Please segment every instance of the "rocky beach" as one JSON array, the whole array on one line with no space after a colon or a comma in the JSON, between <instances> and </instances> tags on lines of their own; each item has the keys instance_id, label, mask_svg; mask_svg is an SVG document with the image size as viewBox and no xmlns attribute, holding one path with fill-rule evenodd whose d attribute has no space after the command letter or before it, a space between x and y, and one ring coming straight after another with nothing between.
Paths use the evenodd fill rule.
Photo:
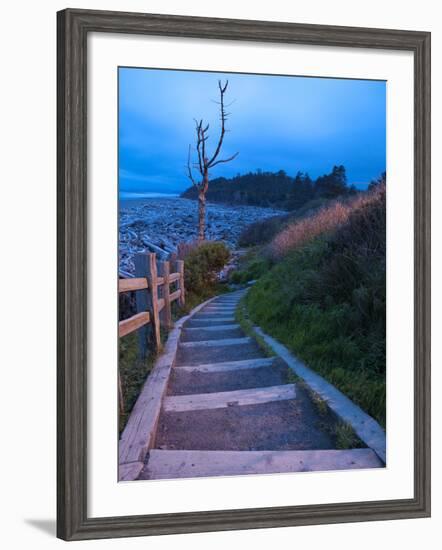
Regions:
<instances>
[{"instance_id":1,"label":"rocky beach","mask_svg":"<svg viewBox=\"0 0 442 550\"><path fill-rule=\"evenodd\" d=\"M134 272L133 257L135 253L145 251L155 252L160 259L165 259L176 250L179 242L187 242L195 240L197 235L197 201L175 197L170 198L149 198L133 200L120 200L119 217L119 259L120 273L130 275ZM259 220L280 214L282 211L270 208L247 206L237 206L207 203L207 224L206 239L211 240L220 240L226 243L233 251L236 247L241 231L248 225Z\"/></svg>"}]
</instances>

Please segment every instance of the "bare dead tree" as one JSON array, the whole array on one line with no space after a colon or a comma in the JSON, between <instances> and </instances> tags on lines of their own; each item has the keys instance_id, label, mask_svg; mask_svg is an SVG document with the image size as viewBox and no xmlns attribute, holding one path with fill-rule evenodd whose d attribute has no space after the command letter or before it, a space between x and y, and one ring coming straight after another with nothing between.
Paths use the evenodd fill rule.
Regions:
<instances>
[{"instance_id":1,"label":"bare dead tree","mask_svg":"<svg viewBox=\"0 0 442 550\"><path fill-rule=\"evenodd\" d=\"M208 132L210 124L204 125L203 119L195 121L197 162L192 162L192 148L189 144L187 167L187 175L197 190L198 194L198 241L202 242L205 238L205 226L206 196L209 186L209 176L210 170L218 164L230 162L238 156L238 152L228 158L222 159L218 158L220 154L226 132L226 123L229 113L226 112L225 95L228 85L228 79L223 87L220 80L218 84L220 95L220 102L219 100L221 127L218 142L214 152L212 156L208 155L206 149L206 144L209 137ZM192 167L199 172L201 178L199 182L193 175Z\"/></svg>"}]
</instances>

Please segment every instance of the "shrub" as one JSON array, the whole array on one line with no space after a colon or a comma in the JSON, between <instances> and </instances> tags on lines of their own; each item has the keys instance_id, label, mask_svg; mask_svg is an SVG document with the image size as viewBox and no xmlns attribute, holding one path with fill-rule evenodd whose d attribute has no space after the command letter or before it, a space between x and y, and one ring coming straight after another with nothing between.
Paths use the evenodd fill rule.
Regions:
<instances>
[{"instance_id":1,"label":"shrub","mask_svg":"<svg viewBox=\"0 0 442 550\"><path fill-rule=\"evenodd\" d=\"M193 240L195 241L179 242L177 248L177 258L183 260L185 260L188 255L192 252L196 250L200 244L197 240Z\"/></svg>"},{"instance_id":2,"label":"shrub","mask_svg":"<svg viewBox=\"0 0 442 550\"><path fill-rule=\"evenodd\" d=\"M218 274L228 261L230 257L230 251L224 243L212 241L206 241L200 244L196 243L187 244L185 247L180 247L179 253L181 258L184 259L185 279L187 291L203 297L207 296L216 286L218 278Z\"/></svg>"},{"instance_id":3,"label":"shrub","mask_svg":"<svg viewBox=\"0 0 442 550\"><path fill-rule=\"evenodd\" d=\"M229 279L231 283L236 284L243 284L253 280L256 280L270 269L271 265L270 261L266 258L261 256L254 256L242 265L241 269L232 271Z\"/></svg>"}]
</instances>

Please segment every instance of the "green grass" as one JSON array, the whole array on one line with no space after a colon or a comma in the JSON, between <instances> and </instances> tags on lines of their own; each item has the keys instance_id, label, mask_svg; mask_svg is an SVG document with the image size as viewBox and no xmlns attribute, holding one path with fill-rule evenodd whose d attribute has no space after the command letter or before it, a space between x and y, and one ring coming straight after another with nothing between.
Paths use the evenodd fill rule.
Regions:
<instances>
[{"instance_id":1,"label":"green grass","mask_svg":"<svg viewBox=\"0 0 442 550\"><path fill-rule=\"evenodd\" d=\"M356 434L350 424L341 421L336 424L334 430L336 448L343 450L356 448L360 448L365 447L361 441Z\"/></svg>"},{"instance_id":2,"label":"green grass","mask_svg":"<svg viewBox=\"0 0 442 550\"><path fill-rule=\"evenodd\" d=\"M328 404L327 400L323 398L316 392L301 378L297 385L307 392L307 393L319 416L324 418L329 415L333 414Z\"/></svg>"},{"instance_id":3,"label":"green grass","mask_svg":"<svg viewBox=\"0 0 442 550\"><path fill-rule=\"evenodd\" d=\"M252 322L283 343L309 366L323 376L384 426L386 410L386 384L385 375L386 357L385 334L385 201L379 201L352 215L347 223L332 236L320 237L293 251L268 269L246 295L246 305Z\"/></svg>"},{"instance_id":4,"label":"green grass","mask_svg":"<svg viewBox=\"0 0 442 550\"><path fill-rule=\"evenodd\" d=\"M314 300L307 298L317 276L318 263L323 254L323 243L319 243L305 251L299 251L276 266L253 286L246 297L248 311L254 323L283 343L309 365L353 400L385 426L385 335L382 324L375 321L365 323L364 312L360 312L356 303L342 302L334 303L331 298L325 297L326 305L322 305Z\"/></svg>"},{"instance_id":5,"label":"green grass","mask_svg":"<svg viewBox=\"0 0 442 550\"><path fill-rule=\"evenodd\" d=\"M270 259L264 256L260 255L260 249L255 248L247 253L244 258L242 258L237 269L230 274L230 282L234 284L244 284L252 280L256 280L268 271L272 266Z\"/></svg>"},{"instance_id":6,"label":"green grass","mask_svg":"<svg viewBox=\"0 0 442 550\"><path fill-rule=\"evenodd\" d=\"M245 334L250 337L253 338L259 347L267 357L274 357L275 354L271 348L267 344L263 338L258 334L254 331L254 326L247 313L243 298L240 302L235 312L235 318L238 323Z\"/></svg>"},{"instance_id":7,"label":"green grass","mask_svg":"<svg viewBox=\"0 0 442 550\"><path fill-rule=\"evenodd\" d=\"M299 384L301 383L301 379L300 378L294 371L289 368L287 368L286 381L289 384L295 384L295 383Z\"/></svg>"},{"instance_id":8,"label":"green grass","mask_svg":"<svg viewBox=\"0 0 442 550\"><path fill-rule=\"evenodd\" d=\"M323 399L320 395L313 391L314 390L309 389L308 392L312 402L315 407L316 411L318 412L319 416L324 417L328 414L330 410L328 405L327 400Z\"/></svg>"},{"instance_id":9,"label":"green grass","mask_svg":"<svg viewBox=\"0 0 442 550\"><path fill-rule=\"evenodd\" d=\"M328 432L333 436L336 448L341 450L366 447L355 432L353 428L350 424L339 419L336 414L331 409L327 400L323 398L306 384L304 380L300 380L297 385L302 387L307 393L317 413L322 420L319 423L319 427Z\"/></svg>"},{"instance_id":10,"label":"green grass","mask_svg":"<svg viewBox=\"0 0 442 550\"><path fill-rule=\"evenodd\" d=\"M144 383L153 366L156 358L156 354L150 354L145 360L140 360L138 352L138 334L135 332L119 339L119 370L121 379L124 404L125 409L124 414L119 413L119 431L121 433L125 426L134 405Z\"/></svg>"}]
</instances>

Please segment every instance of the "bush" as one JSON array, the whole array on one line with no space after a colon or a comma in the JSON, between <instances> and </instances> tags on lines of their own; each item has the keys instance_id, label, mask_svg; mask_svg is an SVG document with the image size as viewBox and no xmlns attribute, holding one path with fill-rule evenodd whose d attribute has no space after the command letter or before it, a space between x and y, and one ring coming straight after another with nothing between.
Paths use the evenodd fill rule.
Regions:
<instances>
[{"instance_id":1,"label":"bush","mask_svg":"<svg viewBox=\"0 0 442 550\"><path fill-rule=\"evenodd\" d=\"M268 259L261 256L254 256L243 264L239 270L232 271L230 277L230 282L234 284L244 284L250 281L255 280L262 276L270 269L271 265L270 261Z\"/></svg>"},{"instance_id":2,"label":"bush","mask_svg":"<svg viewBox=\"0 0 442 550\"><path fill-rule=\"evenodd\" d=\"M204 297L208 296L216 287L218 279L218 274L227 263L230 257L230 251L223 242L206 241L200 244L196 243L186 246L185 251L183 247L180 248L180 256L184 261L186 291Z\"/></svg>"}]
</instances>

